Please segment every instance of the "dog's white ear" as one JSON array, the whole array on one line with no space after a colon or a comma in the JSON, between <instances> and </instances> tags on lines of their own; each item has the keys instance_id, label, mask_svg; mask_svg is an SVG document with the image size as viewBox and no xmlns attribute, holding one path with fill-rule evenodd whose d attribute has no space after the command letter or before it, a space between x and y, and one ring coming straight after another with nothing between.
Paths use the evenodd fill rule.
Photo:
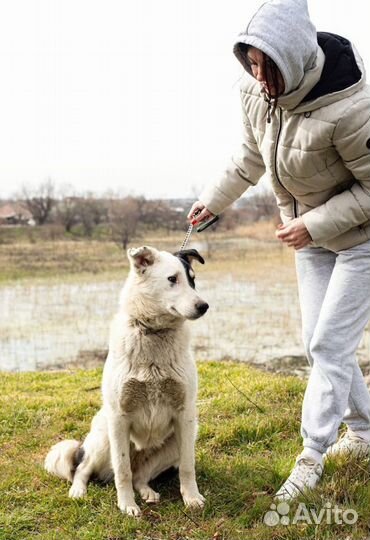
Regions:
<instances>
[{"instance_id":1,"label":"dog's white ear","mask_svg":"<svg viewBox=\"0 0 370 540\"><path fill-rule=\"evenodd\" d=\"M127 255L132 267L141 273L145 273L145 269L149 266L153 265L158 253L158 251L154 248L146 246L144 246L137 248L131 248L127 250Z\"/></svg>"}]
</instances>

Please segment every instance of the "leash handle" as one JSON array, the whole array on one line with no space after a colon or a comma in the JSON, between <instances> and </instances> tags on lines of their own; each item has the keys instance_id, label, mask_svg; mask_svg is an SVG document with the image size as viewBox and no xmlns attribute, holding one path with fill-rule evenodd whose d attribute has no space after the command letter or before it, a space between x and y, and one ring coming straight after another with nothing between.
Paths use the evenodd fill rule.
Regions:
<instances>
[{"instance_id":1,"label":"leash handle","mask_svg":"<svg viewBox=\"0 0 370 540\"><path fill-rule=\"evenodd\" d=\"M207 228L212 225L219 220L219 216L217 215L205 223L201 225L197 228L197 231L198 233L203 231Z\"/></svg>"}]
</instances>

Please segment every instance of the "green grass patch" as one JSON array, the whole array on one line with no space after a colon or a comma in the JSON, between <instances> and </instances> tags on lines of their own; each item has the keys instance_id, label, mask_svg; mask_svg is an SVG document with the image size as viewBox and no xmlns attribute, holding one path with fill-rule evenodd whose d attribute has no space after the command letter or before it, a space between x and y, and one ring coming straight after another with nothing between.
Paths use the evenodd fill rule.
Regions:
<instances>
[{"instance_id":1,"label":"green grass patch","mask_svg":"<svg viewBox=\"0 0 370 540\"><path fill-rule=\"evenodd\" d=\"M161 502L154 506L139 502L144 514L138 519L122 515L116 506L116 495L114 485L101 486L91 482L86 499L79 501L68 499L68 483L45 473L43 469L43 460L51 444L66 438L82 439L87 433L91 419L100 406L100 392L101 370L49 373L1 374L0 402L1 470L0 540L16 540L25 539L160 540L315 539L366 539L369 535L370 511L369 460L357 461L346 459L328 461L320 488L290 505L289 517L293 517L300 501L318 513L325 503L344 509L353 508L359 515L356 525L330 523L312 524L301 522L297 524L269 526L263 520L265 513L271 509L272 496L290 472L301 445L299 430L301 406L305 383L297 378L267 374L243 364L228 362L199 362L199 431L196 456L196 465L199 488L208 500L203 511L191 511L184 508L180 495L178 476L174 474L154 481L161 494Z\"/></svg>"}]
</instances>

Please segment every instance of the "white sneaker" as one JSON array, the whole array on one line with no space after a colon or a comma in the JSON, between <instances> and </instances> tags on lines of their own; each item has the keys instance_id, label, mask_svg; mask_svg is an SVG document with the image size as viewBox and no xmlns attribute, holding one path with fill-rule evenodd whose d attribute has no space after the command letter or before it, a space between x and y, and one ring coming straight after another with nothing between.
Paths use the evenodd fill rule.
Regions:
<instances>
[{"instance_id":1,"label":"white sneaker","mask_svg":"<svg viewBox=\"0 0 370 540\"><path fill-rule=\"evenodd\" d=\"M289 477L277 492L274 498L276 500L286 501L291 500L303 493L308 489L313 489L321 478L323 471L323 466L319 463L311 458L299 455L296 459L295 465Z\"/></svg>"},{"instance_id":2,"label":"white sneaker","mask_svg":"<svg viewBox=\"0 0 370 540\"><path fill-rule=\"evenodd\" d=\"M324 455L324 459L331 456L341 455L348 454L352 455L356 457L363 457L370 456L370 443L355 433L348 429L344 434L342 434L338 441L329 447Z\"/></svg>"}]
</instances>

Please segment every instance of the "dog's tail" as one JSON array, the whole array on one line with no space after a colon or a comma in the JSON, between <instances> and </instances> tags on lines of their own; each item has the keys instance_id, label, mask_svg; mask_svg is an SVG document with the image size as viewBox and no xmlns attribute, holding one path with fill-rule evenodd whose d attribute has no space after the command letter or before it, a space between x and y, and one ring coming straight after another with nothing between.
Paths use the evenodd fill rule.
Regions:
<instances>
[{"instance_id":1,"label":"dog's tail","mask_svg":"<svg viewBox=\"0 0 370 540\"><path fill-rule=\"evenodd\" d=\"M72 482L73 480L74 473L77 467L82 460L84 455L84 450L79 441L75 440L65 440L53 445L45 459L44 467L48 472L68 481Z\"/></svg>"}]
</instances>

